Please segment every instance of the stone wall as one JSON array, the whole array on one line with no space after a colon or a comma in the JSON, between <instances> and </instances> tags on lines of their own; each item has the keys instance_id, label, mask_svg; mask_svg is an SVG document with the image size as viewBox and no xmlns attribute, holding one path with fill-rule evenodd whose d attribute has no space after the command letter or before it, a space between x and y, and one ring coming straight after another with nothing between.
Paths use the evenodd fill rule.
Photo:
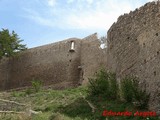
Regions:
<instances>
[{"instance_id":1,"label":"stone wall","mask_svg":"<svg viewBox=\"0 0 160 120\"><path fill-rule=\"evenodd\" d=\"M117 76L120 80L125 75L132 74L140 78L141 87L144 88L146 87L148 92L151 93L150 105L150 109L158 110L159 109L160 111L160 55L160 28L159 30L160 24L160 2L154 3L156 2L152 2L146 4L140 8L134 11L119 17L117 23L114 23L111 27L108 32L108 36L107 41L108 42L107 55L108 69L112 71L116 71L117 75Z\"/></svg>"},{"instance_id":2,"label":"stone wall","mask_svg":"<svg viewBox=\"0 0 160 120\"><path fill-rule=\"evenodd\" d=\"M50 86L55 89L61 89L71 87L75 87L82 84L86 84L88 80L88 78L93 76L96 71L100 69L100 67L107 63L106 62L106 51L101 49L100 46L100 42L98 39L96 34L93 34L83 39L79 39L73 38L69 39L59 42L30 49L29 49L14 57L6 60L6 59L1 60L0 67L0 90L9 89L19 88L22 87L31 86L31 81L32 83L33 79L41 80L45 86ZM73 41L74 43L74 50L71 49L71 45Z\"/></svg>"},{"instance_id":3,"label":"stone wall","mask_svg":"<svg viewBox=\"0 0 160 120\"><path fill-rule=\"evenodd\" d=\"M5 85L8 83L10 75L9 72L10 72L10 68L9 59L5 58L2 58L0 61L0 89L5 89Z\"/></svg>"},{"instance_id":4,"label":"stone wall","mask_svg":"<svg viewBox=\"0 0 160 120\"><path fill-rule=\"evenodd\" d=\"M81 41L78 39L69 39L64 41L51 44L30 49L15 57L11 59L10 60L10 68L5 64L4 65L0 67L1 69L0 70L4 72L2 74L5 78L1 79L3 78L1 76L0 81L6 81L6 76L7 72L2 69L10 69L8 81L5 85L5 87L0 87L1 89L5 88L6 89L16 88L21 87L30 86L33 79L37 79L42 81L44 85L53 85L57 88L64 88L77 85L79 78L79 70L77 69L80 64L80 53ZM75 51L70 51L71 47L71 41L75 41Z\"/></svg>"},{"instance_id":5,"label":"stone wall","mask_svg":"<svg viewBox=\"0 0 160 120\"><path fill-rule=\"evenodd\" d=\"M89 36L83 39L82 40L81 57L81 65L83 69L82 68L83 79L82 84L85 85L88 83L88 78L92 78L96 72L102 68L106 68L107 60L106 49L104 49L100 48L101 43L97 36L96 32L95 34Z\"/></svg>"},{"instance_id":6,"label":"stone wall","mask_svg":"<svg viewBox=\"0 0 160 120\"><path fill-rule=\"evenodd\" d=\"M102 68L106 68L111 71L116 72L117 77L119 81L126 75L133 75L139 77L140 81L140 86L147 89L147 92L151 93L150 105L150 109L159 110L160 108L160 41L160 2L152 2L146 4L138 9L132 11L128 14L125 14L119 17L116 23L113 24L109 30L107 36L107 49L101 49L100 46L101 43L98 39L96 33L87 37L83 39L78 39L74 38L51 44L30 49L13 58L9 59L3 58L0 62L0 90L16 88L30 86L33 79L38 79L42 81L44 85L51 85L53 88L58 89L73 87L83 84L86 85L88 81L88 78L93 77L96 71ZM75 45L73 50L70 48L73 41Z\"/></svg>"}]
</instances>

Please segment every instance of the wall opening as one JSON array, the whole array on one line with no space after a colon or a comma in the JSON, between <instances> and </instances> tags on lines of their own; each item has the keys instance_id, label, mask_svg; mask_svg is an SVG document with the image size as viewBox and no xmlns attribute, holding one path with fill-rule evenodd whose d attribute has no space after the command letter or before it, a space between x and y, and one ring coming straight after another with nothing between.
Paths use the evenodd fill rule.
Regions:
<instances>
[{"instance_id":1,"label":"wall opening","mask_svg":"<svg viewBox=\"0 0 160 120\"><path fill-rule=\"evenodd\" d=\"M156 33L156 36L158 36L158 33Z\"/></svg>"},{"instance_id":2,"label":"wall opening","mask_svg":"<svg viewBox=\"0 0 160 120\"><path fill-rule=\"evenodd\" d=\"M74 52L75 50L75 42L73 41L71 41L71 45L70 52Z\"/></svg>"},{"instance_id":3,"label":"wall opening","mask_svg":"<svg viewBox=\"0 0 160 120\"><path fill-rule=\"evenodd\" d=\"M156 76L156 71L154 71L154 76Z\"/></svg>"},{"instance_id":4,"label":"wall opening","mask_svg":"<svg viewBox=\"0 0 160 120\"><path fill-rule=\"evenodd\" d=\"M145 47L145 43L143 43L143 47Z\"/></svg>"}]
</instances>

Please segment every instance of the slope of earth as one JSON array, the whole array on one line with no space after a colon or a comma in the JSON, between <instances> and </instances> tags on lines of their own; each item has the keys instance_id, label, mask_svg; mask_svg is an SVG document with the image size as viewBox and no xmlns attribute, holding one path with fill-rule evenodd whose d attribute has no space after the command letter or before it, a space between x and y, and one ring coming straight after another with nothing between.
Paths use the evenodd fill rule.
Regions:
<instances>
[{"instance_id":1,"label":"slope of earth","mask_svg":"<svg viewBox=\"0 0 160 120\"><path fill-rule=\"evenodd\" d=\"M49 89L42 89L38 92L34 92L34 90L32 89L28 89L19 91L5 92L1 92L0 95L0 120L125 120L123 119L130 120L158 120L158 118L140 117L129 116L129 117L124 116L120 116L104 117L102 114L104 110L121 111L136 111L136 109L130 104L117 101L108 101L102 97L92 98L87 97L87 88L85 87L79 87L77 88L58 91ZM7 111L11 111L8 114ZM5 111L7 113L2 113Z\"/></svg>"}]
</instances>

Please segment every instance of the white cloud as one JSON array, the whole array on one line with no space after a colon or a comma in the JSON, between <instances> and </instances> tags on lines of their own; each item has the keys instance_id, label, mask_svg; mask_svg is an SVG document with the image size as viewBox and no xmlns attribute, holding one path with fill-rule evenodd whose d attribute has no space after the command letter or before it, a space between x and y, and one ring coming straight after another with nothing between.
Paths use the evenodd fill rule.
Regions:
<instances>
[{"instance_id":1,"label":"white cloud","mask_svg":"<svg viewBox=\"0 0 160 120\"><path fill-rule=\"evenodd\" d=\"M73 0L67 0L67 3L73 3L75 1Z\"/></svg>"},{"instance_id":2,"label":"white cloud","mask_svg":"<svg viewBox=\"0 0 160 120\"><path fill-rule=\"evenodd\" d=\"M48 5L52 7L54 7L56 4L56 0L47 0Z\"/></svg>"},{"instance_id":3,"label":"white cloud","mask_svg":"<svg viewBox=\"0 0 160 120\"><path fill-rule=\"evenodd\" d=\"M57 27L63 29L81 29L90 30L88 29L95 30L105 30L109 28L117 19L120 15L134 9L135 7L139 7L142 3L138 0L134 0L134 4L133 5L133 1L124 0L120 2L117 0L91 0L77 0L76 2L73 0L67 0L67 3L73 3L74 1L74 5L67 4L67 6L63 7L64 3L57 3L61 5L60 6L46 8L47 12L47 14L42 13L34 10L31 11L33 12L26 11L30 14L27 17L32 20L33 20L39 24L51 27ZM47 0L49 6L55 6L56 2L55 0ZM57 14L53 14L53 11L55 13Z\"/></svg>"},{"instance_id":4,"label":"white cloud","mask_svg":"<svg viewBox=\"0 0 160 120\"><path fill-rule=\"evenodd\" d=\"M35 11L30 9L25 9L24 7L24 12L25 10L28 14L27 15L23 15L23 17L28 18L33 21L41 25L51 27L55 27L54 20L49 19L51 18L46 19L46 18L41 16L40 13L39 13Z\"/></svg>"},{"instance_id":5,"label":"white cloud","mask_svg":"<svg viewBox=\"0 0 160 120\"><path fill-rule=\"evenodd\" d=\"M159 0L148 0L149 2L153 2L153 1L157 4Z\"/></svg>"},{"instance_id":6,"label":"white cloud","mask_svg":"<svg viewBox=\"0 0 160 120\"><path fill-rule=\"evenodd\" d=\"M98 12L92 12L94 13L89 13L86 15L81 14L77 15L74 14L69 16L68 17L66 22L71 26L69 27L80 29L104 29L109 28L109 24L110 26L113 22L113 20L115 20L113 15L112 17L112 12L108 13L108 15L104 14L106 13L100 12L102 13Z\"/></svg>"},{"instance_id":7,"label":"white cloud","mask_svg":"<svg viewBox=\"0 0 160 120\"><path fill-rule=\"evenodd\" d=\"M94 3L93 2L93 0L85 0L90 4Z\"/></svg>"},{"instance_id":8,"label":"white cloud","mask_svg":"<svg viewBox=\"0 0 160 120\"><path fill-rule=\"evenodd\" d=\"M147 0L150 2L154 1L157 2L159 0Z\"/></svg>"},{"instance_id":9,"label":"white cloud","mask_svg":"<svg viewBox=\"0 0 160 120\"><path fill-rule=\"evenodd\" d=\"M80 29L99 29L97 30L103 29L103 30L107 29L117 20L118 16L119 16L124 13L128 12L132 9L132 5L128 2L123 2L119 3L118 1L112 0L105 1L101 0L101 1L96 2L96 7L94 9L90 9L87 11L88 10L79 11L79 13L69 14L66 19L66 21L70 27Z\"/></svg>"}]
</instances>

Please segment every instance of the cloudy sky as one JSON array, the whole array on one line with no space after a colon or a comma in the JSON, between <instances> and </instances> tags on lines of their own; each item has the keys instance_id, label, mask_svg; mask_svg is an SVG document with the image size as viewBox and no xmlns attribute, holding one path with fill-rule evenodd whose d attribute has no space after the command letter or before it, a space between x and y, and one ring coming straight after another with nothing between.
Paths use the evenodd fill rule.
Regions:
<instances>
[{"instance_id":1,"label":"cloudy sky","mask_svg":"<svg viewBox=\"0 0 160 120\"><path fill-rule=\"evenodd\" d=\"M125 13L127 13L139 7L152 0L0 0L0 29L2 28L9 29L10 31L14 30L24 42L29 48L46 44L51 43L69 38L73 37L82 38L87 36L93 33L97 32L99 37L106 35L107 31L112 24L112 23L116 21L119 16Z\"/></svg>"}]
</instances>

